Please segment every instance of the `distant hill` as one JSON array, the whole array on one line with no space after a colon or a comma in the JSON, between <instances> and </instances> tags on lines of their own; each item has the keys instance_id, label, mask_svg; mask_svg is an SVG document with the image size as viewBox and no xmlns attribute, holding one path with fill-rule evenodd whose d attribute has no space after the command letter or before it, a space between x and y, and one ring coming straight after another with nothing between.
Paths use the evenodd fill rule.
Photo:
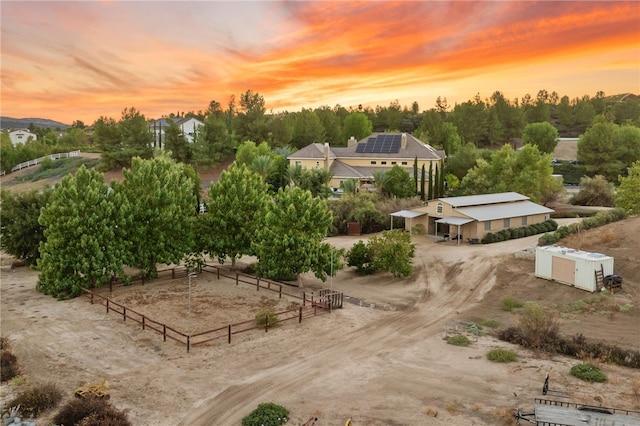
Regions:
<instances>
[{"instance_id":1,"label":"distant hill","mask_svg":"<svg viewBox=\"0 0 640 426\"><path fill-rule=\"evenodd\" d=\"M4 117L0 117L0 127L3 129L28 128L32 122L35 127L42 128L66 128L70 127L70 125L47 119L39 118L20 118Z\"/></svg>"}]
</instances>

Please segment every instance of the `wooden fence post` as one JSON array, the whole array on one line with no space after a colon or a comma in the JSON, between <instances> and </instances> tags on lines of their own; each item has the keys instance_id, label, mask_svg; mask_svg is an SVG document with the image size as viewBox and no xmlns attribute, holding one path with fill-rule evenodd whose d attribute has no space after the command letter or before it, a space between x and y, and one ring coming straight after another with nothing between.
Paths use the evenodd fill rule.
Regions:
<instances>
[{"instance_id":1,"label":"wooden fence post","mask_svg":"<svg viewBox=\"0 0 640 426\"><path fill-rule=\"evenodd\" d=\"M94 302L94 296L93 292L90 292L90 302L93 306Z\"/></svg>"},{"instance_id":2,"label":"wooden fence post","mask_svg":"<svg viewBox=\"0 0 640 426\"><path fill-rule=\"evenodd\" d=\"M123 306L123 321L127 322L126 321L126 308L127 307Z\"/></svg>"},{"instance_id":3,"label":"wooden fence post","mask_svg":"<svg viewBox=\"0 0 640 426\"><path fill-rule=\"evenodd\" d=\"M166 342L166 325L163 324L163 341Z\"/></svg>"},{"instance_id":4,"label":"wooden fence post","mask_svg":"<svg viewBox=\"0 0 640 426\"><path fill-rule=\"evenodd\" d=\"M228 342L230 345L231 341L231 324L229 324L228 327Z\"/></svg>"},{"instance_id":5,"label":"wooden fence post","mask_svg":"<svg viewBox=\"0 0 640 426\"><path fill-rule=\"evenodd\" d=\"M172 268L172 279L175 279L175 268L176 267Z\"/></svg>"},{"instance_id":6,"label":"wooden fence post","mask_svg":"<svg viewBox=\"0 0 640 426\"><path fill-rule=\"evenodd\" d=\"M256 284L256 291L259 291L260 285L260 279L258 276Z\"/></svg>"},{"instance_id":7,"label":"wooden fence post","mask_svg":"<svg viewBox=\"0 0 640 426\"><path fill-rule=\"evenodd\" d=\"M238 285L239 281L239 275L240 274L236 273L236 278L235 282L236 280L236 285Z\"/></svg>"},{"instance_id":8,"label":"wooden fence post","mask_svg":"<svg viewBox=\"0 0 640 426\"><path fill-rule=\"evenodd\" d=\"M190 350L190 337L192 336L188 335L187 338L187 351L189 354Z\"/></svg>"},{"instance_id":9,"label":"wooden fence post","mask_svg":"<svg viewBox=\"0 0 640 426\"><path fill-rule=\"evenodd\" d=\"M283 286L279 285L279 299L283 298L282 297L282 287Z\"/></svg>"},{"instance_id":10,"label":"wooden fence post","mask_svg":"<svg viewBox=\"0 0 640 426\"><path fill-rule=\"evenodd\" d=\"M303 306L306 306L306 292L303 292Z\"/></svg>"},{"instance_id":11,"label":"wooden fence post","mask_svg":"<svg viewBox=\"0 0 640 426\"><path fill-rule=\"evenodd\" d=\"M109 299L105 299L106 301L106 312L109 313Z\"/></svg>"},{"instance_id":12,"label":"wooden fence post","mask_svg":"<svg viewBox=\"0 0 640 426\"><path fill-rule=\"evenodd\" d=\"M265 314L265 332L268 332L269 319L269 315L267 314Z\"/></svg>"},{"instance_id":13,"label":"wooden fence post","mask_svg":"<svg viewBox=\"0 0 640 426\"><path fill-rule=\"evenodd\" d=\"M218 267L216 267L217 277L218 281L220 278L220 268Z\"/></svg>"},{"instance_id":14,"label":"wooden fence post","mask_svg":"<svg viewBox=\"0 0 640 426\"><path fill-rule=\"evenodd\" d=\"M143 314L142 319L142 329L145 330L145 317Z\"/></svg>"},{"instance_id":15,"label":"wooden fence post","mask_svg":"<svg viewBox=\"0 0 640 426\"><path fill-rule=\"evenodd\" d=\"M302 321L302 310L303 310L302 306L300 307L299 308L299 323L303 322Z\"/></svg>"}]
</instances>

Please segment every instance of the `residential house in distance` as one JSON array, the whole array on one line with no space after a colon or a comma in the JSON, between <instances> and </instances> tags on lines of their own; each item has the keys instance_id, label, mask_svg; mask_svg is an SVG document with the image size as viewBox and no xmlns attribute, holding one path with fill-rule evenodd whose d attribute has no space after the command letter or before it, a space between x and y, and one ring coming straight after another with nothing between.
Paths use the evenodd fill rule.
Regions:
<instances>
[{"instance_id":1,"label":"residential house in distance","mask_svg":"<svg viewBox=\"0 0 640 426\"><path fill-rule=\"evenodd\" d=\"M33 133L26 129L17 129L9 132L9 137L14 147L19 143L25 143L30 140L34 140L33 141L37 140L37 134Z\"/></svg>"},{"instance_id":2,"label":"residential house in distance","mask_svg":"<svg viewBox=\"0 0 640 426\"><path fill-rule=\"evenodd\" d=\"M417 158L419 178L421 177L421 171L423 164L427 171L432 164L434 172L437 164L438 170L442 170L445 155L444 151L438 150L407 133L375 133L359 141L351 136L346 147L332 147L327 143L313 143L293 153L287 157L290 166L298 165L307 168L323 168L331 172L332 178L329 185L335 193L339 193L341 183L348 179L355 179L359 184L359 189L375 190L373 174L374 170L388 171L395 165L402 166L413 178L414 172L414 163Z\"/></svg>"},{"instance_id":3,"label":"residential house in distance","mask_svg":"<svg viewBox=\"0 0 640 426\"><path fill-rule=\"evenodd\" d=\"M461 241L478 242L489 233L493 233L506 229L523 227L543 222L549 219L554 210L530 201L529 197L515 192L505 192L501 193L441 198L428 201L427 205L397 212L391 215L405 218L405 229L410 230L417 225L421 225L427 234L439 236L448 235L452 238Z\"/></svg>"},{"instance_id":4,"label":"residential house in distance","mask_svg":"<svg viewBox=\"0 0 640 426\"><path fill-rule=\"evenodd\" d=\"M189 143L193 143L200 128L204 126L203 122L193 117L183 118L176 117L173 120L176 125L181 129L186 139ZM165 144L165 131L168 126L169 128L169 122L170 118L161 118L163 119L151 121L149 124L149 131L154 134L154 146L163 149Z\"/></svg>"}]
</instances>

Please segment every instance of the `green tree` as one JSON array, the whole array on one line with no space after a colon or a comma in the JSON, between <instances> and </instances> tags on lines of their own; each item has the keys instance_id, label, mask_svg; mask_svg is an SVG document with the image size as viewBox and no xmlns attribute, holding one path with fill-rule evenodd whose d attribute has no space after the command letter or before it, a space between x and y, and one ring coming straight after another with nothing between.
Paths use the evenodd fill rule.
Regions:
<instances>
[{"instance_id":1,"label":"green tree","mask_svg":"<svg viewBox=\"0 0 640 426\"><path fill-rule=\"evenodd\" d=\"M252 164L255 158L259 156L272 156L272 151L267 142L263 142L258 145L252 141L246 141L238 146L236 156L236 160L234 160L240 164L243 164L248 166Z\"/></svg>"},{"instance_id":2,"label":"green tree","mask_svg":"<svg viewBox=\"0 0 640 426\"><path fill-rule=\"evenodd\" d=\"M396 277L409 277L413 272L412 260L415 256L415 245L411 243L411 238L410 234L401 230L383 231L382 237L374 236L370 239L368 245L371 255L373 269L379 272L390 272Z\"/></svg>"},{"instance_id":3,"label":"green tree","mask_svg":"<svg viewBox=\"0 0 640 426\"><path fill-rule=\"evenodd\" d=\"M102 164L105 169L109 170L121 167L130 167L132 157L139 157L144 159L148 159L152 157L152 151L153 135L149 130L148 123L144 116L134 108L125 108L122 113L120 121L116 123L113 119L102 117L94 123L94 131L93 135L95 143L102 149L101 160Z\"/></svg>"},{"instance_id":4,"label":"green tree","mask_svg":"<svg viewBox=\"0 0 640 426\"><path fill-rule=\"evenodd\" d=\"M36 262L40 272L36 289L43 293L60 298L77 296L81 291L80 287L99 287L108 282L113 275L123 275L122 265L125 264L124 234L121 197L105 184L103 175L95 170L87 170L83 164L74 176L67 175L55 186L48 204L41 211L39 222L45 229L44 234L45 239L40 246L40 259Z\"/></svg>"},{"instance_id":5,"label":"green tree","mask_svg":"<svg viewBox=\"0 0 640 426\"><path fill-rule=\"evenodd\" d=\"M266 205L269 200L266 185L262 178L257 174L250 171L245 165L234 163L221 174L219 181L211 185L209 189L209 197L208 210L203 220L206 227L206 244L205 251L216 258L222 263L228 256L231 260L233 268L237 259L244 255L255 255L251 243L259 229L264 225L262 220L266 210Z\"/></svg>"},{"instance_id":6,"label":"green tree","mask_svg":"<svg viewBox=\"0 0 640 426\"><path fill-rule=\"evenodd\" d=\"M554 126L547 122L541 122L537 123L530 123L525 126L522 136L523 143L526 144L537 145L539 150L544 153L553 153L558 141L558 131Z\"/></svg>"},{"instance_id":7,"label":"green tree","mask_svg":"<svg viewBox=\"0 0 640 426\"><path fill-rule=\"evenodd\" d=\"M323 260L330 256L330 246L322 241L327 235L332 223L332 215L327 205L327 201L321 198L314 198L310 192L297 188L287 188L279 190L272 202L268 203L264 220L264 224L254 235L253 248L259 260L256 269L258 275L266 278L290 280L295 279L301 274L312 270L318 278L326 277L326 264Z\"/></svg>"},{"instance_id":8,"label":"green tree","mask_svg":"<svg viewBox=\"0 0 640 426\"><path fill-rule=\"evenodd\" d=\"M41 242L45 241L44 232L44 226L39 223L40 210L48 204L52 192L49 187L41 191L33 191L14 194L4 189L0 193L2 212L2 219L0 223L0 248L5 252L32 265L40 258L39 247Z\"/></svg>"},{"instance_id":9,"label":"green tree","mask_svg":"<svg viewBox=\"0 0 640 426\"><path fill-rule=\"evenodd\" d=\"M165 131L165 149L171 152L171 156L175 161L180 162L187 163L191 162L193 154L191 146L181 129L172 119L167 119L168 125Z\"/></svg>"},{"instance_id":10,"label":"green tree","mask_svg":"<svg viewBox=\"0 0 640 426\"><path fill-rule=\"evenodd\" d=\"M193 157L196 163L206 165L215 164L233 153L234 144L228 129L224 116L220 113L213 112L207 115L202 126L196 136L193 147Z\"/></svg>"},{"instance_id":11,"label":"green tree","mask_svg":"<svg viewBox=\"0 0 640 426\"><path fill-rule=\"evenodd\" d=\"M473 100L456 105L447 120L454 124L463 143L472 143L477 147L482 147L489 144L488 127L489 114L485 104L477 94Z\"/></svg>"},{"instance_id":12,"label":"green tree","mask_svg":"<svg viewBox=\"0 0 640 426\"><path fill-rule=\"evenodd\" d=\"M324 142L326 137L325 130L318 116L312 110L306 109L301 109L303 110L295 115L293 133L291 144L297 148L302 148L312 143L317 142L317 143Z\"/></svg>"},{"instance_id":13,"label":"green tree","mask_svg":"<svg viewBox=\"0 0 640 426\"><path fill-rule=\"evenodd\" d=\"M640 128L629 126L620 126L607 121L603 116L598 116L591 127L581 136L578 142L578 158L590 176L601 175L611 182L616 181L618 174L624 174L627 168L640 158Z\"/></svg>"},{"instance_id":14,"label":"green tree","mask_svg":"<svg viewBox=\"0 0 640 426\"><path fill-rule=\"evenodd\" d=\"M313 110L318 117L324 129L324 140L329 142L333 145L342 146L346 145L346 138L343 138L341 131L341 127L339 119L335 111L328 106L324 106Z\"/></svg>"},{"instance_id":15,"label":"green tree","mask_svg":"<svg viewBox=\"0 0 640 426\"><path fill-rule=\"evenodd\" d=\"M580 191L571 198L570 204L592 206L601 206L610 207L614 206L614 188L613 184L609 182L602 176L597 175L593 178L586 176L582 177L579 185Z\"/></svg>"},{"instance_id":16,"label":"green tree","mask_svg":"<svg viewBox=\"0 0 640 426\"><path fill-rule=\"evenodd\" d=\"M638 160L630 168L626 177L619 176L619 180L620 184L614 198L616 207L622 208L632 215L640 214L640 160Z\"/></svg>"},{"instance_id":17,"label":"green tree","mask_svg":"<svg viewBox=\"0 0 640 426\"><path fill-rule=\"evenodd\" d=\"M461 187L465 194L482 194L514 191L530 197L535 202L541 202L548 199L549 195L557 193L561 184L552 177L551 154L541 154L536 145L525 145L520 152L516 153L510 145L505 145L502 149L494 153L489 162L480 158L474 168L470 170L461 182Z\"/></svg>"},{"instance_id":18,"label":"green tree","mask_svg":"<svg viewBox=\"0 0 640 426\"><path fill-rule=\"evenodd\" d=\"M414 196L416 194L415 183L407 171L398 165L396 163L390 170L386 172L385 184L383 190L386 193L398 198L406 198Z\"/></svg>"},{"instance_id":19,"label":"green tree","mask_svg":"<svg viewBox=\"0 0 640 426\"><path fill-rule=\"evenodd\" d=\"M310 191L313 197L318 197L327 198L331 196L332 192L328 185L332 177L331 172L322 168L316 168L310 169L302 167L292 167L290 175L291 178L290 183L301 189Z\"/></svg>"},{"instance_id":20,"label":"green tree","mask_svg":"<svg viewBox=\"0 0 640 426\"><path fill-rule=\"evenodd\" d=\"M185 254L191 252L193 245L192 223L190 219L194 214L195 199L193 179L190 175L188 166L176 163L165 155L149 160L133 158L131 169L123 169L124 181L112 183L116 192L123 194L124 201L122 210L125 217L125 228L129 243L127 265L140 267L145 277L154 277L157 273L157 263L178 264Z\"/></svg>"},{"instance_id":21,"label":"green tree","mask_svg":"<svg viewBox=\"0 0 640 426\"><path fill-rule=\"evenodd\" d=\"M262 142L268 140L269 128L266 114L265 101L263 96L258 93L248 90L240 96L240 109L234 121L234 128L239 141L251 140Z\"/></svg>"},{"instance_id":22,"label":"green tree","mask_svg":"<svg viewBox=\"0 0 640 426\"><path fill-rule=\"evenodd\" d=\"M357 140L360 140L368 136L372 133L373 127L372 122L365 113L359 112L353 112L344 119L342 135L347 138L353 137Z\"/></svg>"},{"instance_id":23,"label":"green tree","mask_svg":"<svg viewBox=\"0 0 640 426\"><path fill-rule=\"evenodd\" d=\"M280 113L272 116L270 122L270 135L271 133L270 144L273 147L283 147L287 146L291 143L293 136L295 115L288 113Z\"/></svg>"}]
</instances>

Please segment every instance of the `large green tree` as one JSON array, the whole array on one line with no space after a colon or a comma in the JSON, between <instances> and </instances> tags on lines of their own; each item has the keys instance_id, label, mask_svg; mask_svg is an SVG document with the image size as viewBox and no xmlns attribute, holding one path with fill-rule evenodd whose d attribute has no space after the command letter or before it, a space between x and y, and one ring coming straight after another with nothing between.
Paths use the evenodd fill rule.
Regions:
<instances>
[{"instance_id":1,"label":"large green tree","mask_svg":"<svg viewBox=\"0 0 640 426\"><path fill-rule=\"evenodd\" d=\"M353 137L357 140L360 140L370 135L373 129L373 124L367 115L362 112L354 112L345 117L343 125L343 136L347 138Z\"/></svg>"},{"instance_id":2,"label":"large green tree","mask_svg":"<svg viewBox=\"0 0 640 426\"><path fill-rule=\"evenodd\" d=\"M640 160L637 160L630 168L626 177L620 176L619 179L620 184L614 198L616 207L622 208L630 214L640 214Z\"/></svg>"},{"instance_id":3,"label":"large green tree","mask_svg":"<svg viewBox=\"0 0 640 426\"><path fill-rule=\"evenodd\" d=\"M194 181L188 166L175 162L166 156L162 156L149 160L133 158L131 169L123 169L124 181L112 183L115 190L123 195L124 201L122 209L128 244L128 265L140 268L146 277L156 276L158 264L178 264L184 256L193 250L193 233L191 217L195 214L196 198Z\"/></svg>"},{"instance_id":4,"label":"large green tree","mask_svg":"<svg viewBox=\"0 0 640 426\"><path fill-rule=\"evenodd\" d=\"M228 257L235 268L235 262L243 255L253 255L254 251L251 243L263 225L263 219L269 199L266 184L261 176L249 170L245 165L234 163L221 174L219 181L211 185L209 189L209 196L208 211L202 218L205 225L205 234L206 246L202 248L210 255L218 258L221 263Z\"/></svg>"},{"instance_id":5,"label":"large green tree","mask_svg":"<svg viewBox=\"0 0 640 426\"><path fill-rule=\"evenodd\" d=\"M598 206L612 207L614 204L614 185L606 180L604 177L598 175L592 178L587 176L582 177L579 185L580 191L571 198L570 202L575 205Z\"/></svg>"},{"instance_id":6,"label":"large green tree","mask_svg":"<svg viewBox=\"0 0 640 426\"><path fill-rule=\"evenodd\" d=\"M132 157L138 157L147 159L152 157L153 134L149 130L149 126L144 116L134 108L125 108L122 113L120 121L116 122L112 118L101 117L94 124L93 138L96 144L102 149L101 161L104 168L109 170L121 167L130 167Z\"/></svg>"},{"instance_id":7,"label":"large green tree","mask_svg":"<svg viewBox=\"0 0 640 426\"><path fill-rule=\"evenodd\" d=\"M302 148L314 142L321 143L325 142L326 136L325 130L320 120L320 119L314 111L307 109L301 109L303 110L295 115L293 133L291 144L297 148Z\"/></svg>"},{"instance_id":8,"label":"large green tree","mask_svg":"<svg viewBox=\"0 0 640 426\"><path fill-rule=\"evenodd\" d=\"M581 136L578 142L578 158L590 176L601 175L611 182L615 181L620 174L624 175L628 167L640 158L640 128L633 126L625 125L621 126L608 121L602 116L598 116L591 127Z\"/></svg>"},{"instance_id":9,"label":"large green tree","mask_svg":"<svg viewBox=\"0 0 640 426\"><path fill-rule=\"evenodd\" d=\"M123 275L122 265L127 263L124 242L126 231L123 225L123 217L122 200L119 194L106 185L102 173L81 166L75 175L67 175L53 190L50 201L42 210L39 219L40 224L45 228L44 235L46 240L40 244L41 258L36 262L40 272L36 288L43 293L60 298L72 297L81 293L80 287L99 287L108 282L113 275Z\"/></svg>"},{"instance_id":10,"label":"large green tree","mask_svg":"<svg viewBox=\"0 0 640 426\"><path fill-rule=\"evenodd\" d=\"M531 123L526 125L522 134L522 139L524 144L537 145L539 150L544 153L553 153L558 143L558 131L554 126L547 122L541 122L537 123Z\"/></svg>"},{"instance_id":11,"label":"large green tree","mask_svg":"<svg viewBox=\"0 0 640 426\"><path fill-rule=\"evenodd\" d=\"M326 200L318 197L314 198L310 192L297 187L291 188L287 187L279 190L272 202L268 203L264 220L264 225L255 234L253 242L253 248L259 260L255 270L259 276L274 279L294 280L301 274L312 270L321 279L326 278L326 261L330 256L330 247L322 240L327 236L333 220Z\"/></svg>"},{"instance_id":12,"label":"large green tree","mask_svg":"<svg viewBox=\"0 0 640 426\"><path fill-rule=\"evenodd\" d=\"M386 172L386 177L383 191L397 198L406 198L414 196L416 193L416 184L407 171L398 165L394 165L390 170Z\"/></svg>"},{"instance_id":13,"label":"large green tree","mask_svg":"<svg viewBox=\"0 0 640 426\"><path fill-rule=\"evenodd\" d=\"M415 255L415 246L411 242L411 237L410 233L399 230L383 231L382 236L373 236L367 245L370 252L371 262L372 268L377 272L390 272L396 277L408 277L412 275L413 271L412 260Z\"/></svg>"},{"instance_id":14,"label":"large green tree","mask_svg":"<svg viewBox=\"0 0 640 426\"><path fill-rule=\"evenodd\" d=\"M471 195L514 191L530 197L535 202L545 202L554 196L561 188L561 184L552 177L551 154L541 154L536 145L525 145L520 152L515 152L510 145L504 145L502 149L494 153L490 161L482 159L478 160L476 166L467 173L461 183L461 187L464 193Z\"/></svg>"},{"instance_id":15,"label":"large green tree","mask_svg":"<svg viewBox=\"0 0 640 426\"><path fill-rule=\"evenodd\" d=\"M52 192L49 187L41 191L33 191L22 193L13 193L3 189L0 193L2 217L0 223L0 248L7 253L30 264L35 264L40 257L39 246L45 240L44 233L45 227L39 223L40 210L48 204Z\"/></svg>"},{"instance_id":16,"label":"large green tree","mask_svg":"<svg viewBox=\"0 0 640 426\"><path fill-rule=\"evenodd\" d=\"M199 130L195 138L193 148L193 154L194 162L205 165L210 165L218 162L233 153L234 144L224 117L221 112L214 111L205 117L204 124Z\"/></svg>"},{"instance_id":17,"label":"large green tree","mask_svg":"<svg viewBox=\"0 0 640 426\"><path fill-rule=\"evenodd\" d=\"M172 119L168 119L168 126L165 131L165 149L171 152L171 157L178 162L189 163L192 161L193 155L192 148L186 137L181 129Z\"/></svg>"}]
</instances>

